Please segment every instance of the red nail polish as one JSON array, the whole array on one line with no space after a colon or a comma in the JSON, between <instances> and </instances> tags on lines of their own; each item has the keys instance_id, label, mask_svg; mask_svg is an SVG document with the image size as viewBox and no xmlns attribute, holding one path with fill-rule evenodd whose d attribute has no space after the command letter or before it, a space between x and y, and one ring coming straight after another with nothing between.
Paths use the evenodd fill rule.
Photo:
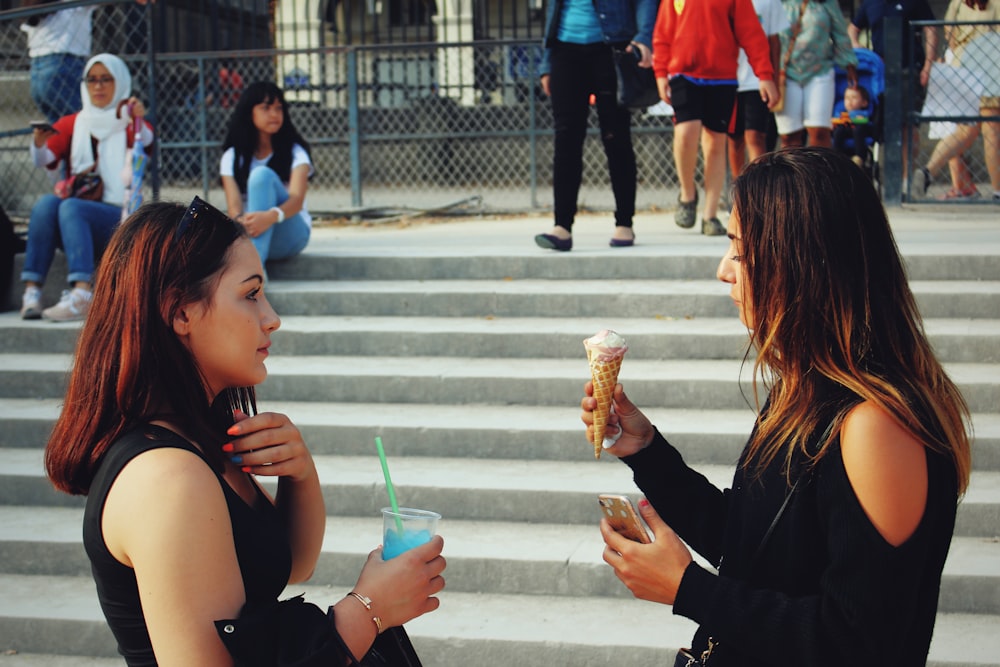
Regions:
<instances>
[{"instance_id":1,"label":"red nail polish","mask_svg":"<svg viewBox=\"0 0 1000 667\"><path fill-rule=\"evenodd\" d=\"M251 467L249 466L244 466L240 469L245 473L250 473L251 471Z\"/></svg>"},{"instance_id":2,"label":"red nail polish","mask_svg":"<svg viewBox=\"0 0 1000 667\"><path fill-rule=\"evenodd\" d=\"M641 498L643 499L640 499L639 504L640 508L644 508L649 506L650 505L649 501L645 498Z\"/></svg>"},{"instance_id":3,"label":"red nail polish","mask_svg":"<svg viewBox=\"0 0 1000 667\"><path fill-rule=\"evenodd\" d=\"M232 435L238 435L239 433L239 429L238 425L234 425L228 428L226 432L227 434Z\"/></svg>"},{"instance_id":4,"label":"red nail polish","mask_svg":"<svg viewBox=\"0 0 1000 667\"><path fill-rule=\"evenodd\" d=\"M233 452L235 448L233 443L227 443L222 446L222 451L229 453Z\"/></svg>"}]
</instances>

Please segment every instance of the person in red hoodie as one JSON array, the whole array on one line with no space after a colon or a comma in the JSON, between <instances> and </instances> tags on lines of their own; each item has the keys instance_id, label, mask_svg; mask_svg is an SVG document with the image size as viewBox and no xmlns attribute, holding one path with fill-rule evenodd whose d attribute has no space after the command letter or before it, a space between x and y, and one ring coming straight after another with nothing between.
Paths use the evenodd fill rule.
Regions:
<instances>
[{"instance_id":1,"label":"person in red hoodie","mask_svg":"<svg viewBox=\"0 0 1000 667\"><path fill-rule=\"evenodd\" d=\"M727 133L736 98L738 53L741 47L745 50L754 73L760 80L760 95L770 110L780 100L767 38L757 17L751 0L703 0L688 2L684 0L668 0L661 3L653 36L653 63L661 98L675 109L675 122L673 152L681 190L674 222L684 228L692 228L696 222L698 198L695 182L699 137L704 157L705 206L701 233L712 236L726 234L726 229L717 218L717 210L725 178Z\"/></svg>"}]
</instances>

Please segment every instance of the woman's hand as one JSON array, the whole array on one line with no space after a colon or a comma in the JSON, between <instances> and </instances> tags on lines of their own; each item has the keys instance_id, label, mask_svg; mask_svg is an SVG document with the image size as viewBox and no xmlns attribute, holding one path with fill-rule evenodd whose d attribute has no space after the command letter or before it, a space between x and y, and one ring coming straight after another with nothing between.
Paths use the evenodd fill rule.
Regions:
<instances>
[{"instance_id":1,"label":"woman's hand","mask_svg":"<svg viewBox=\"0 0 1000 667\"><path fill-rule=\"evenodd\" d=\"M688 549L675 533L659 516L646 499L642 499L639 504L639 512L654 534L654 541L650 544L641 544L628 539L614 531L606 519L602 519L600 529L606 545L602 558L615 570L616 575L637 598L649 601L673 605L680 583L685 571L693 559Z\"/></svg>"},{"instance_id":2,"label":"woman's hand","mask_svg":"<svg viewBox=\"0 0 1000 667\"><path fill-rule=\"evenodd\" d=\"M240 465L245 472L260 476L287 477L294 481L308 480L315 475L315 466L310 453L299 431L285 414L266 412L250 417L237 410L235 423L226 431L233 439L222 448L234 464Z\"/></svg>"},{"instance_id":3,"label":"woman's hand","mask_svg":"<svg viewBox=\"0 0 1000 667\"><path fill-rule=\"evenodd\" d=\"M540 85L544 94L548 97L551 96L550 87L551 74L545 74L540 76Z\"/></svg>"},{"instance_id":4,"label":"woman's hand","mask_svg":"<svg viewBox=\"0 0 1000 667\"><path fill-rule=\"evenodd\" d=\"M654 435L654 429L648 418L626 397L622 384L617 384L613 392L612 409L608 419L608 429L611 434L617 428L621 429L621 433L614 445L605 450L620 458L636 453L650 444ZM584 387L585 396L581 401L581 419L587 427L588 441L593 442L593 427L594 417L593 412L597 406L597 401L593 396L593 382L587 382Z\"/></svg>"},{"instance_id":5,"label":"woman's hand","mask_svg":"<svg viewBox=\"0 0 1000 667\"><path fill-rule=\"evenodd\" d=\"M146 109L141 100L134 96L130 98L120 101L117 108L118 117L121 117L124 110L132 120L145 118L146 113Z\"/></svg>"},{"instance_id":6,"label":"woman's hand","mask_svg":"<svg viewBox=\"0 0 1000 667\"><path fill-rule=\"evenodd\" d=\"M659 93L660 99L669 105L671 102L671 96L669 84L669 79L666 77L657 77L656 81Z\"/></svg>"},{"instance_id":7,"label":"woman's hand","mask_svg":"<svg viewBox=\"0 0 1000 667\"><path fill-rule=\"evenodd\" d=\"M33 127L33 141L35 148L42 148L51 137L52 137L59 133L54 129L39 127Z\"/></svg>"},{"instance_id":8,"label":"woman's hand","mask_svg":"<svg viewBox=\"0 0 1000 667\"><path fill-rule=\"evenodd\" d=\"M652 53L650 48L643 44L633 41L626 48L626 52L631 53L637 49L640 55L638 63L639 67L648 68L652 68Z\"/></svg>"},{"instance_id":9,"label":"woman's hand","mask_svg":"<svg viewBox=\"0 0 1000 667\"><path fill-rule=\"evenodd\" d=\"M355 586L354 590L372 599L372 613L380 618L383 627L391 627L402 624L438 608L441 602L434 596L444 588L445 582L442 574L447 564L441 553L443 549L443 537L434 535L429 542L406 551L392 559L383 562L381 547L371 552Z\"/></svg>"},{"instance_id":10,"label":"woman's hand","mask_svg":"<svg viewBox=\"0 0 1000 667\"><path fill-rule=\"evenodd\" d=\"M269 210L244 213L240 221L251 238L256 238L268 230L272 226L277 223L277 214L273 210Z\"/></svg>"},{"instance_id":11,"label":"woman's hand","mask_svg":"<svg viewBox=\"0 0 1000 667\"><path fill-rule=\"evenodd\" d=\"M775 81L771 80L761 80L759 86L760 95L762 100L769 110L773 110L780 101L781 95L779 87Z\"/></svg>"}]
</instances>

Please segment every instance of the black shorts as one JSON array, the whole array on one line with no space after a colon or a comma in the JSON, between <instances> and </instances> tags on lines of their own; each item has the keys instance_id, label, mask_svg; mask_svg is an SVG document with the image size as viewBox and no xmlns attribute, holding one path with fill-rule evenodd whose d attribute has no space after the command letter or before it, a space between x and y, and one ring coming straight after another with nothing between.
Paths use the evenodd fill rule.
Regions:
<instances>
[{"instance_id":1,"label":"black shorts","mask_svg":"<svg viewBox=\"0 0 1000 667\"><path fill-rule=\"evenodd\" d=\"M741 137L746 130L753 130L763 134L767 132L770 121L770 112L765 103L761 100L759 91L744 91L737 93L736 110L734 122L729 131L730 136Z\"/></svg>"},{"instance_id":2,"label":"black shorts","mask_svg":"<svg viewBox=\"0 0 1000 667\"><path fill-rule=\"evenodd\" d=\"M677 123L695 120L699 120L706 129L719 133L727 133L735 109L736 91L736 84L708 85L695 84L683 76L676 76L670 79L671 103L675 113L675 119Z\"/></svg>"}]
</instances>

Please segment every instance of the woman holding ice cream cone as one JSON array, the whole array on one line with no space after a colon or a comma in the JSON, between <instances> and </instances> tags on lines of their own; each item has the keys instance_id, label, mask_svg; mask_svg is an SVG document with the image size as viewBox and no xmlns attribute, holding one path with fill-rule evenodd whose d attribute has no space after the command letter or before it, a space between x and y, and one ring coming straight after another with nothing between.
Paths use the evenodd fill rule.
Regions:
<instances>
[{"instance_id":1,"label":"woman holding ice cream cone","mask_svg":"<svg viewBox=\"0 0 1000 667\"><path fill-rule=\"evenodd\" d=\"M721 491L691 467L617 384L608 428L616 437L606 450L630 466L645 497L639 509L655 536L652 545L630 542L603 521L604 559L636 597L665 604L699 624L691 649L678 654L676 665L728 666L925 665L935 619L941 574L954 527L957 501L968 485L971 464L967 406L929 346L883 207L871 184L846 156L825 148L798 148L767 154L752 162L735 182L728 233L731 245L717 268L748 331L747 355L754 355L755 389L768 388L767 396L757 396L758 416L729 488ZM589 437L596 403L590 382L581 403ZM694 561L687 544L717 569L713 572Z\"/></svg>"}]
</instances>

